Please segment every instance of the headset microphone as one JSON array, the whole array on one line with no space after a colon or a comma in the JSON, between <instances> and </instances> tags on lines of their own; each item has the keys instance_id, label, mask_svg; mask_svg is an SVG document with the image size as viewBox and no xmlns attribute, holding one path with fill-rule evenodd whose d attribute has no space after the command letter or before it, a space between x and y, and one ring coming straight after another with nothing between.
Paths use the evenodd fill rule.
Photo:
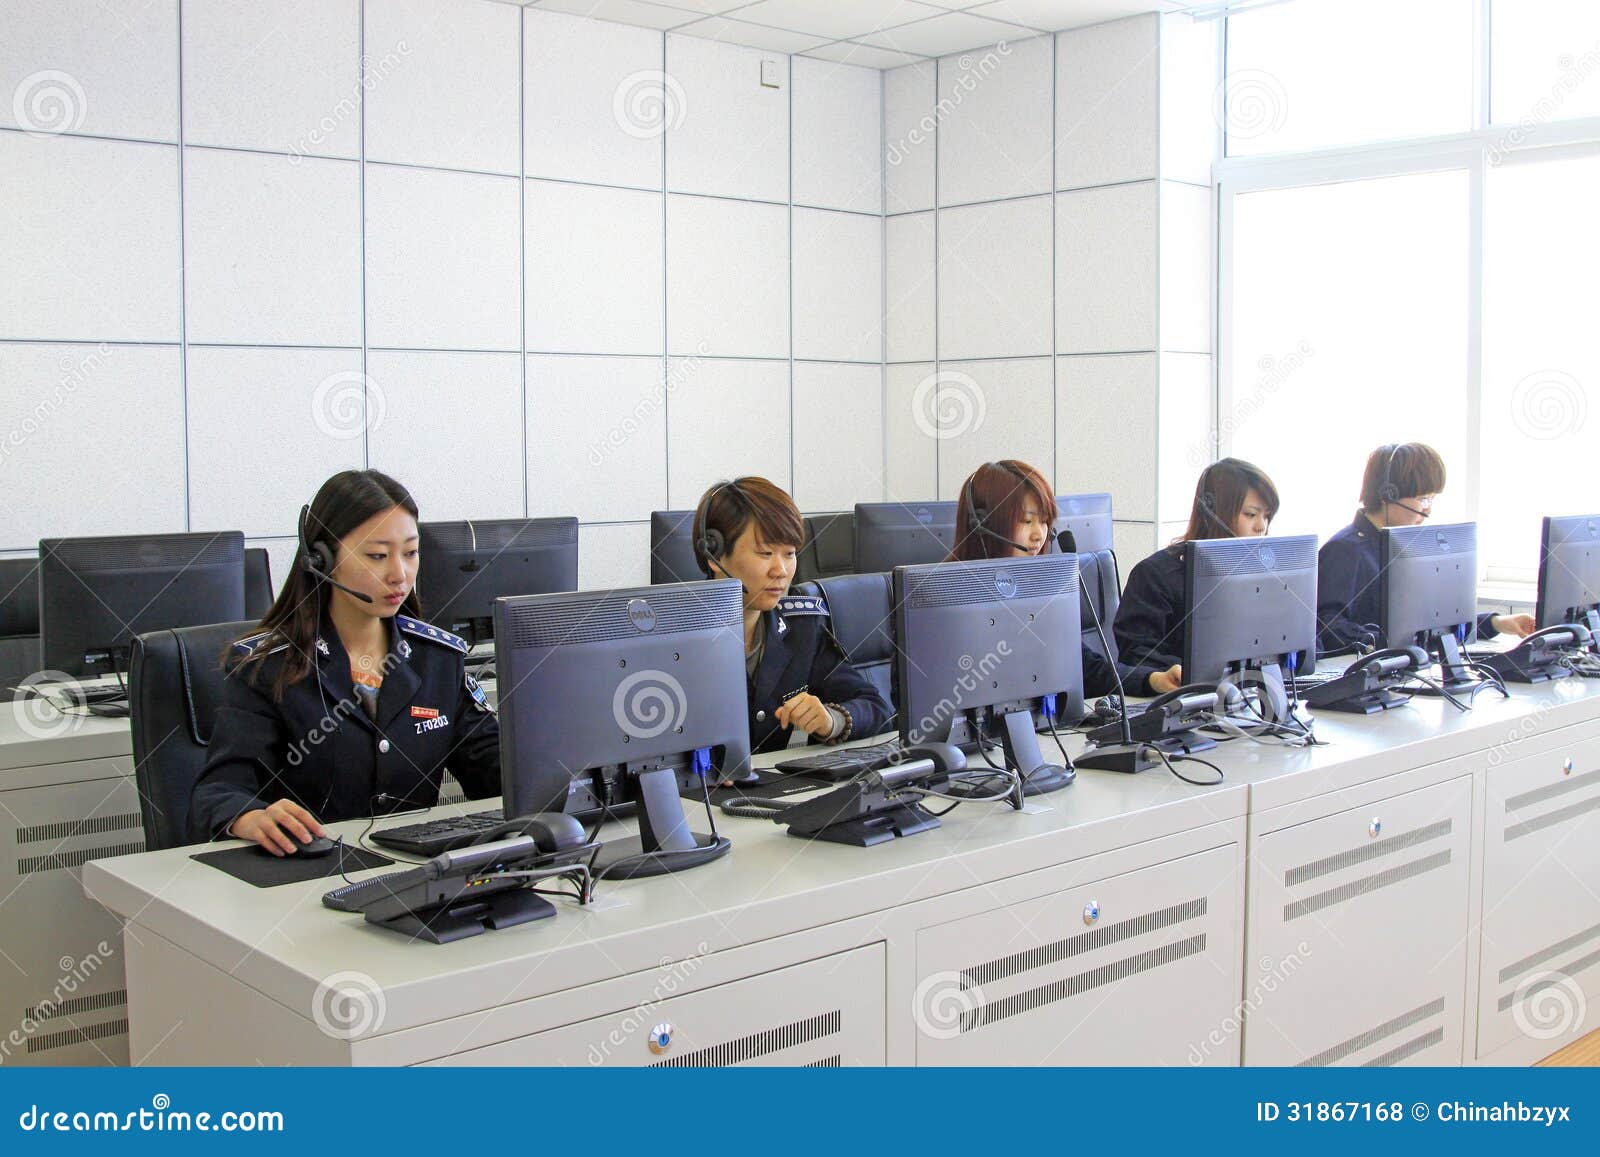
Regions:
<instances>
[{"instance_id":1,"label":"headset microphone","mask_svg":"<svg viewBox=\"0 0 1600 1157\"><path fill-rule=\"evenodd\" d=\"M991 512L985 506L980 508L976 500L975 488L978 471L974 471L963 489L969 517L969 532L975 532L1008 546L1026 555L1031 555L1035 553L1031 547L1013 540L990 529L986 524ZM1001 462L983 464L996 466L1017 478L1024 486L1029 482L1019 471Z\"/></svg>"},{"instance_id":2,"label":"headset microphone","mask_svg":"<svg viewBox=\"0 0 1600 1157\"><path fill-rule=\"evenodd\" d=\"M327 583L361 601L371 604L375 600L369 595L353 589L333 579L330 573L334 564L333 553L325 543L314 543L309 540L309 528L311 508L309 504L302 508L300 523L300 541L303 569L319 581Z\"/></svg>"}]
</instances>

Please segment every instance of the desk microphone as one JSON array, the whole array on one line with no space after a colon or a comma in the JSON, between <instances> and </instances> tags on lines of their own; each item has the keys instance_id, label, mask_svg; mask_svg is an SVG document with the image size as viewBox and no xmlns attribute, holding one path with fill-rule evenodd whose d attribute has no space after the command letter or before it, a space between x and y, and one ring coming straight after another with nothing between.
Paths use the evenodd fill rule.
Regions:
<instances>
[{"instance_id":1,"label":"desk microphone","mask_svg":"<svg viewBox=\"0 0 1600 1157\"><path fill-rule=\"evenodd\" d=\"M1112 669L1118 692L1119 716L1123 744L1129 747L1133 746L1125 688L1116 654L1110 644L1093 599L1084 597L1083 601L1087 605L1105 656ZM1057 544L1062 554L1078 555L1075 536L1071 529L1064 529L1057 535Z\"/></svg>"}]
</instances>

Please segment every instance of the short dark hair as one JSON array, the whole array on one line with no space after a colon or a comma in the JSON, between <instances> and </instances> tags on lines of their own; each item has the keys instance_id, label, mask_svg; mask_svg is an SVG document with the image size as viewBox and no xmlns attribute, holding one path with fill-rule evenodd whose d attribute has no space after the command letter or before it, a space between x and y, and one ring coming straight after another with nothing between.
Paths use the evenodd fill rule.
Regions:
<instances>
[{"instance_id":1,"label":"short dark hair","mask_svg":"<svg viewBox=\"0 0 1600 1157\"><path fill-rule=\"evenodd\" d=\"M730 552L748 527L754 524L759 540L769 545L801 547L804 540L804 523L800 512L790 496L769 480L755 476L745 476L729 481L719 482L706 492L697 507L692 529L695 558L704 574L711 575L710 561L704 550L705 531L712 528L721 534L725 549Z\"/></svg>"},{"instance_id":2,"label":"short dark hair","mask_svg":"<svg viewBox=\"0 0 1600 1157\"><path fill-rule=\"evenodd\" d=\"M1446 468L1441 455L1429 445L1417 442L1383 445L1371 453L1365 468L1361 491L1362 509L1368 513L1377 513L1385 507L1383 489L1386 482L1394 487L1400 500L1443 491L1446 479Z\"/></svg>"},{"instance_id":3,"label":"short dark hair","mask_svg":"<svg viewBox=\"0 0 1600 1157\"><path fill-rule=\"evenodd\" d=\"M1232 457L1221 459L1206 469L1197 482L1190 521L1180 542L1234 537L1233 525L1240 513L1250 490L1254 489L1266 504L1268 522L1276 516L1280 507L1279 491L1264 470L1246 461Z\"/></svg>"}]
</instances>

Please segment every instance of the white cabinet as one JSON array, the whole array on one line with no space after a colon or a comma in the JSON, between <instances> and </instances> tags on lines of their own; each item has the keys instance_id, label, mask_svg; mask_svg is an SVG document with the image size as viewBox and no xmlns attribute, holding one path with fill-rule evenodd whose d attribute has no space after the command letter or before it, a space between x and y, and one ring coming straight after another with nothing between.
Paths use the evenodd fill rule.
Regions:
<instances>
[{"instance_id":1,"label":"white cabinet","mask_svg":"<svg viewBox=\"0 0 1600 1157\"><path fill-rule=\"evenodd\" d=\"M1381 783L1327 801L1358 805L1310 819L1306 805L1276 809L1259 818L1252 844L1246 965L1244 1061L1252 1065L1327 1065L1458 1064L1462 1061L1469 915L1472 778L1464 767L1461 775L1409 792L1384 795Z\"/></svg>"},{"instance_id":2,"label":"white cabinet","mask_svg":"<svg viewBox=\"0 0 1600 1157\"><path fill-rule=\"evenodd\" d=\"M1231 844L1028 899L994 905L994 909L919 930L916 937L917 982L910 1012L916 1022L916 1065L1238 1064L1238 1033L1228 1031L1239 989L1239 845Z\"/></svg>"},{"instance_id":3,"label":"white cabinet","mask_svg":"<svg viewBox=\"0 0 1600 1157\"><path fill-rule=\"evenodd\" d=\"M1591 733L1543 752L1506 761L1489 769L1485 820L1483 906L1476 1057L1485 1060L1515 1041L1516 1046L1496 1063L1516 1063L1541 1057L1600 1024L1600 741Z\"/></svg>"},{"instance_id":4,"label":"white cabinet","mask_svg":"<svg viewBox=\"0 0 1600 1157\"><path fill-rule=\"evenodd\" d=\"M658 981L648 986L642 976L637 1004L577 1023L462 1052L427 1063L437 1065L654 1066L658 1067L745 1066L825 1067L883 1065L885 1058L885 946L876 943L681 995L667 995Z\"/></svg>"},{"instance_id":5,"label":"white cabinet","mask_svg":"<svg viewBox=\"0 0 1600 1157\"><path fill-rule=\"evenodd\" d=\"M0 1065L127 1065L128 1045L121 922L82 893L81 865L89 859L141 851L144 843L136 788L125 759L102 759L57 767L63 783L0 791L0 930L0 1007L5 1011L0 1036Z\"/></svg>"}]
</instances>

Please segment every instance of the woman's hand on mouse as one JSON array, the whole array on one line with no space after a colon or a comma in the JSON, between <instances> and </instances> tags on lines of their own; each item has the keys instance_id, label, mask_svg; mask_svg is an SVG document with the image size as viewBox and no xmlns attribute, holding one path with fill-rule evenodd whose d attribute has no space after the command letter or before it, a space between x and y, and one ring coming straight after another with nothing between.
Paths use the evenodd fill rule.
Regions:
<instances>
[{"instance_id":1,"label":"woman's hand on mouse","mask_svg":"<svg viewBox=\"0 0 1600 1157\"><path fill-rule=\"evenodd\" d=\"M1148 680L1149 686L1152 692L1158 695L1168 693L1177 689L1181 686L1182 672L1181 666L1175 665L1166 670L1155 672L1149 675Z\"/></svg>"},{"instance_id":2,"label":"woman's hand on mouse","mask_svg":"<svg viewBox=\"0 0 1600 1157\"><path fill-rule=\"evenodd\" d=\"M313 815L299 804L285 798L274 802L266 808L249 811L239 816L228 829L228 834L237 838L253 841L272 854L280 856L298 852L300 845L326 833Z\"/></svg>"}]
</instances>

